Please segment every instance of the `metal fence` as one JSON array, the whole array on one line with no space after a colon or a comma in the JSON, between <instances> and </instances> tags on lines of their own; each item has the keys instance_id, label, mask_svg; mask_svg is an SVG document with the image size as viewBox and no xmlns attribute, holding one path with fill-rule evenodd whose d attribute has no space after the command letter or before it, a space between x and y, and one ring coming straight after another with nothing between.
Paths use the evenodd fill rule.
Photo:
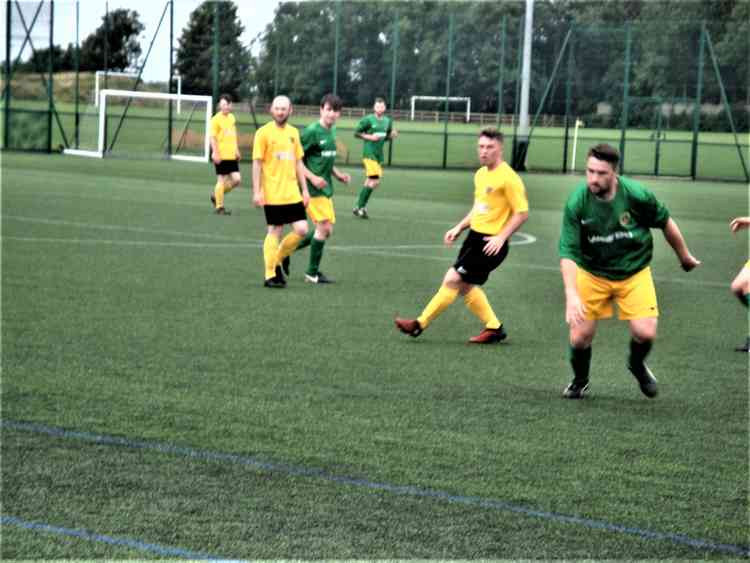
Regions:
<instances>
[{"instance_id":1,"label":"metal fence","mask_svg":"<svg viewBox=\"0 0 750 563\"><path fill-rule=\"evenodd\" d=\"M527 152L517 153L523 24L522 3L452 2L326 2L282 3L273 22L260 37L260 50L246 79L248 96L236 107L241 127L250 135L264 119L264 102L281 93L289 95L297 107L295 122L301 126L315 118L315 104L325 92L336 92L344 99L345 108L339 130L351 162L359 149L350 134L358 118L369 111L375 95L384 96L401 135L389 145L387 165L448 168L475 167L475 136L482 126L496 124L506 133L506 155L518 169L565 172L580 168L589 145L605 140L621 149L623 173L750 181L747 162L750 101L747 70L724 56L711 33L712 22L687 21L661 29L660 22L614 25L562 21L551 27L549 17L535 20L530 85L531 127ZM55 20L81 8L78 2L18 1L6 1L6 59L3 69L3 148L47 151L90 144L92 125L98 117L93 109L95 76L75 61L75 70L55 71L51 54L55 48ZM160 21L149 22L150 34L135 72L146 75L155 58L170 58L162 77L152 81L108 75L109 87L176 92L171 60L181 38L174 32L174 3L166 1ZM204 70L214 78L209 92L183 87L185 94L217 95L226 69L218 38L212 45L211 65ZM39 53L43 46L51 55L46 68L22 66L31 49ZM149 115L150 120L167 120L161 131L171 131L176 112L172 105L163 115ZM438 96L444 100L420 103L411 120L411 96ZM445 99L456 96L470 98L472 111L467 124L463 106ZM106 22L107 3L85 4L87 10L99 10ZM750 54L750 38L734 37L744 52ZM215 17L209 35L219 38ZM228 4L218 1L213 6L218 14ZM167 47L152 48L166 37ZM539 3L541 9L551 9L549 3ZM74 57L82 41L77 37Z\"/></svg>"}]
</instances>

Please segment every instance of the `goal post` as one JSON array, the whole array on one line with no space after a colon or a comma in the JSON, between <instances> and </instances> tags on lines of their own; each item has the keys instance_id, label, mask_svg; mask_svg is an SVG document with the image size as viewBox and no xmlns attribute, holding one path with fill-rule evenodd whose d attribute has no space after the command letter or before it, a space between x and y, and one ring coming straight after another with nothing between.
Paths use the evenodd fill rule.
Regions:
<instances>
[{"instance_id":1,"label":"goal post","mask_svg":"<svg viewBox=\"0 0 750 563\"><path fill-rule=\"evenodd\" d=\"M445 102L446 100L450 102L466 102L466 111L465 109L466 118L465 119L467 123L470 122L471 110L471 97L457 97L435 96L411 96L411 105L410 120L414 122L415 114L415 106L417 101L433 101Z\"/></svg>"},{"instance_id":2,"label":"goal post","mask_svg":"<svg viewBox=\"0 0 750 563\"><path fill-rule=\"evenodd\" d=\"M176 160L199 162L208 162L210 151L210 124L213 100L211 96L191 95L182 95L178 98L187 105L193 105L188 116L173 120L169 123L163 112L166 103L177 102L178 95L165 93L107 89L99 91L98 120L96 132L96 150L64 149L64 154L89 157L102 158L111 151L112 147L108 146L107 121L119 117L117 132L128 119L131 125L129 133L123 136L129 138L121 142L141 154L164 154L165 139L169 134L173 151L166 157ZM132 103L138 101L137 105L131 109ZM189 154L179 154L180 149Z\"/></svg>"},{"instance_id":3,"label":"goal post","mask_svg":"<svg viewBox=\"0 0 750 563\"><path fill-rule=\"evenodd\" d=\"M97 108L99 105L100 83L101 77L105 76L132 78L138 78L139 73L134 72L97 70L95 72L94 103ZM177 112L179 115L181 112L182 79L180 74L174 74L172 78L176 79L177 87L177 102L176 106Z\"/></svg>"}]
</instances>

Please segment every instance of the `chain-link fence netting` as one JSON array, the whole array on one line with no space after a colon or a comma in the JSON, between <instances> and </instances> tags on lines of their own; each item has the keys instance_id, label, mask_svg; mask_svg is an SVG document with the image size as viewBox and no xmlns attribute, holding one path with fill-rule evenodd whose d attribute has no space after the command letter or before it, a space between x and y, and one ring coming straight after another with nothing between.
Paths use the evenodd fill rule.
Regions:
<instances>
[{"instance_id":1,"label":"chain-link fence netting","mask_svg":"<svg viewBox=\"0 0 750 563\"><path fill-rule=\"evenodd\" d=\"M375 97L384 96L399 135L386 149L386 165L437 168L471 168L476 166L476 136L481 127L497 126L506 134L505 157L521 170L564 172L582 169L589 146L605 141L621 149L624 173L747 181L750 38L746 31L747 2L728 0L716 15L704 20L695 15L703 3L608 4L607 11L595 3L536 1L533 21L527 121L522 114L524 2L285 2L278 5L274 19L256 39L255 52L238 45L231 31L242 26L234 2L191 3L190 25L175 30L174 10L186 6L166 1L160 16L126 38L141 38L137 52L122 39L130 6L115 2L85 3L86 11L99 11L100 27L93 36L78 37L71 47L54 40L61 21L73 27L84 4L74 1L6 2L10 54L4 68L4 144L5 148L96 150L101 134L97 92L108 89L216 96L222 91L234 94L243 150L248 150L255 130L269 119L267 108L274 95L287 94L295 105L294 125L303 126L317 118L317 103L328 91L340 95L346 104L338 125L341 163L357 163L362 145L353 135L358 120L371 111ZM108 117L105 132L128 127L127 120L150 125L139 129L158 138L147 141L162 156L174 151L172 140L193 127L177 97L163 103L159 109L129 102ZM156 64L163 69L155 79L150 71ZM57 64L67 56L68 66Z\"/></svg>"}]
</instances>

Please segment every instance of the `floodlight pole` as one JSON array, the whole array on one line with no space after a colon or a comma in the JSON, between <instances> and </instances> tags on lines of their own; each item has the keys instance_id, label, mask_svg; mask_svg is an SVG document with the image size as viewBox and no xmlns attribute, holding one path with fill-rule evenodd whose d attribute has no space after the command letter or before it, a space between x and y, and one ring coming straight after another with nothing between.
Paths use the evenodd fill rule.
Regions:
<instances>
[{"instance_id":1,"label":"floodlight pole","mask_svg":"<svg viewBox=\"0 0 750 563\"><path fill-rule=\"evenodd\" d=\"M533 29L533 12L534 0L526 0L526 8L524 24L524 32L523 55L521 81L521 93L519 123L518 136L519 137L515 153L513 156L513 168L518 171L526 171L525 163L529 140L529 107L532 41Z\"/></svg>"}]
</instances>

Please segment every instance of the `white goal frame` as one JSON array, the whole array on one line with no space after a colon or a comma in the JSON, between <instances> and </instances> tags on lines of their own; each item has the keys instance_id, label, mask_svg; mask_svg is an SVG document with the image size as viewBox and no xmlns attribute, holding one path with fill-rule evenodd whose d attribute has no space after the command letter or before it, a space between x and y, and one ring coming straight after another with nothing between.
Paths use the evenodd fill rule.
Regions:
<instances>
[{"instance_id":1,"label":"white goal frame","mask_svg":"<svg viewBox=\"0 0 750 563\"><path fill-rule=\"evenodd\" d=\"M107 103L107 98L111 96L148 99L177 100L177 94L105 89L99 92L98 150L65 149L62 153L70 155L99 158L104 158L105 148L105 130ZM208 162L210 151L210 122L212 115L212 107L213 101L211 96L191 95L181 95L182 100L189 102L205 102L206 106L205 118L204 151L202 156L178 155L174 154L168 155L170 159L198 162Z\"/></svg>"},{"instance_id":2,"label":"white goal frame","mask_svg":"<svg viewBox=\"0 0 750 563\"><path fill-rule=\"evenodd\" d=\"M414 122L415 112L415 102L420 100L425 101L466 101L466 122L469 123L471 114L471 97L456 97L434 96L411 96L411 105L410 120Z\"/></svg>"},{"instance_id":3,"label":"white goal frame","mask_svg":"<svg viewBox=\"0 0 750 563\"><path fill-rule=\"evenodd\" d=\"M109 76L124 77L137 78L140 73L113 71L97 70L95 73L95 95L94 102L96 107L99 107L100 81L100 76ZM182 79L180 74L174 74L173 77L177 82L177 105L176 103L177 114L181 114Z\"/></svg>"}]
</instances>

